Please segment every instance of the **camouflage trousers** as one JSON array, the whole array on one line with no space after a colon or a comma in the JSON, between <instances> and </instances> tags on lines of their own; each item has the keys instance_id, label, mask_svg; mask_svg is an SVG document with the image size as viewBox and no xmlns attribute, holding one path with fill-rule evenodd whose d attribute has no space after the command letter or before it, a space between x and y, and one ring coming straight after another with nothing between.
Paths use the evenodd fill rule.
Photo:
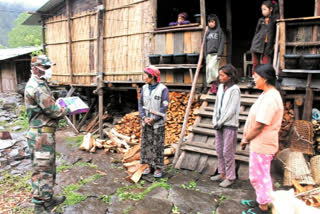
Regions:
<instances>
[{"instance_id":1,"label":"camouflage trousers","mask_svg":"<svg viewBox=\"0 0 320 214\"><path fill-rule=\"evenodd\" d=\"M141 159L141 163L143 164L147 164L152 168L162 169L164 166L164 149L165 131L165 127L163 126L155 129L151 126L145 125L142 130L141 149L141 154L140 152Z\"/></svg>"},{"instance_id":2,"label":"camouflage trousers","mask_svg":"<svg viewBox=\"0 0 320 214\"><path fill-rule=\"evenodd\" d=\"M31 179L32 187L32 202L37 204L41 204L45 201L50 200L53 195L53 188L55 183L56 171L55 158L56 160L55 147L55 133L38 133L29 131L27 134L27 142L31 152L32 168L32 175Z\"/></svg>"}]
</instances>

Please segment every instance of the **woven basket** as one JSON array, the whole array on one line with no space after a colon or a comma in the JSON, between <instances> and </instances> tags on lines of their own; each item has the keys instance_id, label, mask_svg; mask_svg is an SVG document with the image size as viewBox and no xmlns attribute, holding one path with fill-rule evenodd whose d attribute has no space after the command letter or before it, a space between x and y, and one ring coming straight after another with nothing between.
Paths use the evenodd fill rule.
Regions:
<instances>
[{"instance_id":1,"label":"woven basket","mask_svg":"<svg viewBox=\"0 0 320 214\"><path fill-rule=\"evenodd\" d=\"M303 120L296 120L293 125L290 134L290 139L291 145L290 143L290 148L292 151L301 152L305 154L313 155L314 154L313 145L313 125L311 122Z\"/></svg>"},{"instance_id":2,"label":"woven basket","mask_svg":"<svg viewBox=\"0 0 320 214\"><path fill-rule=\"evenodd\" d=\"M299 152L291 152L287 160L285 165L284 180L284 186L291 186L293 185L292 181L293 179L297 180L300 184L314 185L315 183L311 175L311 172L303 155L303 153Z\"/></svg>"},{"instance_id":3,"label":"woven basket","mask_svg":"<svg viewBox=\"0 0 320 214\"><path fill-rule=\"evenodd\" d=\"M316 184L320 184L320 155L318 155L313 157L312 157L310 161L311 165L311 170L313 178Z\"/></svg>"}]
</instances>

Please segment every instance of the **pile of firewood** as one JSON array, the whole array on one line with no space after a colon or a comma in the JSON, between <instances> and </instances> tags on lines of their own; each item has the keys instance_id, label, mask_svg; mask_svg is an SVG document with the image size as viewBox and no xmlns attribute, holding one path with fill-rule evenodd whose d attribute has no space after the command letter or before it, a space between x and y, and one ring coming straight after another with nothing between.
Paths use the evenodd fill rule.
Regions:
<instances>
[{"instance_id":1,"label":"pile of firewood","mask_svg":"<svg viewBox=\"0 0 320 214\"><path fill-rule=\"evenodd\" d=\"M185 112L189 98L189 94L182 92L183 93L175 92L169 92L169 98L170 100L167 113L167 118L165 134L166 138L165 139L165 144L168 145L178 142L183 123ZM115 127L116 131L121 134L128 136L132 139L133 143L137 143L141 137L141 125L138 111L126 115L121 119ZM195 115L193 114L194 110L200 106L200 103L195 101L192 105L192 109L190 110L188 122L188 126L193 125L195 119ZM187 131L186 135L189 133Z\"/></svg>"},{"instance_id":2,"label":"pile of firewood","mask_svg":"<svg viewBox=\"0 0 320 214\"><path fill-rule=\"evenodd\" d=\"M142 175L142 172L147 168L147 164L141 164L140 161L140 152L141 148L140 144L132 147L125 153L122 161L124 166L127 170L128 175L130 175L125 179L131 182L137 183L140 179ZM167 147L169 148L165 148L164 153L165 158L164 159L164 164L166 165L170 163L168 159L168 157L173 155L175 151L175 149L171 147Z\"/></svg>"},{"instance_id":3,"label":"pile of firewood","mask_svg":"<svg viewBox=\"0 0 320 214\"><path fill-rule=\"evenodd\" d=\"M314 141L316 146L315 150L319 153L320 153L320 121L318 120L319 121L315 120L312 120L313 127L314 133Z\"/></svg>"},{"instance_id":4,"label":"pile of firewood","mask_svg":"<svg viewBox=\"0 0 320 214\"><path fill-rule=\"evenodd\" d=\"M292 181L292 182L295 188L295 197L303 201L309 206L318 207L319 209L320 205L320 187L316 188L312 185L302 186L295 180Z\"/></svg>"},{"instance_id":5,"label":"pile of firewood","mask_svg":"<svg viewBox=\"0 0 320 214\"><path fill-rule=\"evenodd\" d=\"M279 132L280 150L281 150L288 147L288 141L290 136L289 135L290 131L295 119L294 114L292 103L289 101L288 101L285 103L284 110L283 118L281 128Z\"/></svg>"}]
</instances>

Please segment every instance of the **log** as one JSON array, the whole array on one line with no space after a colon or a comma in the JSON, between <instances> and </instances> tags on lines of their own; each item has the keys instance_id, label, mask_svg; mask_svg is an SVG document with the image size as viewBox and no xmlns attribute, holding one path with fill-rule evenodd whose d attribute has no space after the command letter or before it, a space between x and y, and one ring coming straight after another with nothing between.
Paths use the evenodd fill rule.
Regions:
<instances>
[{"instance_id":1,"label":"log","mask_svg":"<svg viewBox=\"0 0 320 214\"><path fill-rule=\"evenodd\" d=\"M124 140L128 143L130 142L131 138L127 136L123 135L119 133L114 129L111 129L112 134L115 136Z\"/></svg>"},{"instance_id":2,"label":"log","mask_svg":"<svg viewBox=\"0 0 320 214\"><path fill-rule=\"evenodd\" d=\"M92 133L88 133L88 134L84 136L83 141L79 148L81 150L89 151L92 148L94 143L94 139L92 135L90 134Z\"/></svg>"},{"instance_id":3,"label":"log","mask_svg":"<svg viewBox=\"0 0 320 214\"><path fill-rule=\"evenodd\" d=\"M113 132L109 132L107 133L106 133L111 140L116 144L117 144L120 149L122 144L126 149L127 149L131 148L130 147L126 142L120 139L116 136L111 133Z\"/></svg>"},{"instance_id":4,"label":"log","mask_svg":"<svg viewBox=\"0 0 320 214\"><path fill-rule=\"evenodd\" d=\"M139 169L131 176L127 179L130 181L136 183L140 180L141 177L143 172L148 166L147 164L142 164L144 165L141 165Z\"/></svg>"}]
</instances>

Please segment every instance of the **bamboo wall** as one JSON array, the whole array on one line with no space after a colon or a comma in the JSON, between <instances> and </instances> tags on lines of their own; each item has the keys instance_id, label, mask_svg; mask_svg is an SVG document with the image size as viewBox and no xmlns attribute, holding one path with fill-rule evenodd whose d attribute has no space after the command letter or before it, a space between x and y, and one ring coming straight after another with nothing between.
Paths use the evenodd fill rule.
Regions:
<instances>
[{"instance_id":1,"label":"bamboo wall","mask_svg":"<svg viewBox=\"0 0 320 214\"><path fill-rule=\"evenodd\" d=\"M132 81L142 81L142 73L143 69L148 63L148 56L151 52L152 46L151 37L151 33L153 29L151 4L151 0L105 0L106 7L104 29L104 66L105 80L113 82ZM85 11L77 14L73 14L71 18L72 60L72 67L69 66L69 47L68 42L69 38L67 17L63 15L52 17L46 20L46 39L48 54L56 64L53 69L53 76L52 81L58 84L67 84L92 85L96 83L96 64L97 49L96 45L97 29L96 12ZM71 69L73 74L71 79Z\"/></svg>"}]
</instances>

